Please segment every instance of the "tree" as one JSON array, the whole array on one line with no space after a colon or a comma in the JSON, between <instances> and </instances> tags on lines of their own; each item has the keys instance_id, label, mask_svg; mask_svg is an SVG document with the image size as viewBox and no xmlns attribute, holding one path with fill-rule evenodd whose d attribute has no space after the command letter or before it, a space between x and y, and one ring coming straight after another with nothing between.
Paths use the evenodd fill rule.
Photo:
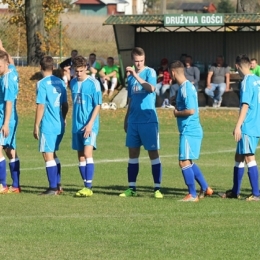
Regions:
<instances>
[{"instance_id":1,"label":"tree","mask_svg":"<svg viewBox=\"0 0 260 260\"><path fill-rule=\"evenodd\" d=\"M218 13L234 13L235 11L235 7L231 4L230 0L221 0L217 6L217 9Z\"/></svg>"},{"instance_id":2,"label":"tree","mask_svg":"<svg viewBox=\"0 0 260 260\"><path fill-rule=\"evenodd\" d=\"M237 13L256 13L259 8L258 1L256 0L237 0Z\"/></svg>"}]
</instances>

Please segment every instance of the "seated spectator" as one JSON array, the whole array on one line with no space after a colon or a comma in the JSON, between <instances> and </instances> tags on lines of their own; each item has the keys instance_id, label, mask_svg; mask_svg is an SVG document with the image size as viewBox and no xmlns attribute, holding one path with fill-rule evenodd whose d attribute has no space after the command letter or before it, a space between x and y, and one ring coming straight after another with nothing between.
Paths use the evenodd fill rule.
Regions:
<instances>
[{"instance_id":1,"label":"seated spectator","mask_svg":"<svg viewBox=\"0 0 260 260\"><path fill-rule=\"evenodd\" d=\"M161 61L161 66L158 71L157 83L156 88L156 94L160 97L165 101L166 97L166 92L170 87L172 81L168 69L168 60L165 58L164 57Z\"/></svg>"},{"instance_id":2,"label":"seated spectator","mask_svg":"<svg viewBox=\"0 0 260 260\"><path fill-rule=\"evenodd\" d=\"M119 69L117 65L114 65L114 58L112 57L108 57L107 60L107 65L103 66L99 73L100 78L104 88L103 96L108 95L108 91L109 93L109 97L111 97L113 94L114 90L116 87L118 83L119 79ZM110 91L109 91L108 86L110 82L111 84Z\"/></svg>"},{"instance_id":3,"label":"seated spectator","mask_svg":"<svg viewBox=\"0 0 260 260\"><path fill-rule=\"evenodd\" d=\"M71 79L75 76L75 72L73 68L72 63L73 58L74 58L78 55L78 51L76 50L72 50L71 53L71 57L65 60L59 64L60 67L62 71L62 78L67 86L68 86L69 83Z\"/></svg>"},{"instance_id":4,"label":"seated spectator","mask_svg":"<svg viewBox=\"0 0 260 260\"><path fill-rule=\"evenodd\" d=\"M252 58L251 61L251 66L250 71L257 76L259 76L260 78L260 67L257 62L257 59L256 58Z\"/></svg>"},{"instance_id":5,"label":"seated spectator","mask_svg":"<svg viewBox=\"0 0 260 260\"><path fill-rule=\"evenodd\" d=\"M99 72L101 69L101 64L97 61L96 60L96 55L95 53L91 53L89 56L87 67L87 69L92 77L94 78L98 78L99 76Z\"/></svg>"},{"instance_id":6,"label":"seated spectator","mask_svg":"<svg viewBox=\"0 0 260 260\"><path fill-rule=\"evenodd\" d=\"M189 55L185 55L184 64L185 67L184 72L186 79L188 79L195 87L198 92L198 83L200 79L200 73L199 69L192 64L192 57ZM179 88L179 86L178 84L174 84L170 86L170 104L175 104L175 99L177 95L177 92Z\"/></svg>"},{"instance_id":7,"label":"seated spectator","mask_svg":"<svg viewBox=\"0 0 260 260\"><path fill-rule=\"evenodd\" d=\"M224 62L224 58L222 55L218 55L216 59L216 63L215 63L210 67L207 78L207 85L205 91L205 92L209 97L213 99L213 107L220 107L222 102L222 95L223 95L225 91L229 91L230 85L230 68Z\"/></svg>"}]
</instances>

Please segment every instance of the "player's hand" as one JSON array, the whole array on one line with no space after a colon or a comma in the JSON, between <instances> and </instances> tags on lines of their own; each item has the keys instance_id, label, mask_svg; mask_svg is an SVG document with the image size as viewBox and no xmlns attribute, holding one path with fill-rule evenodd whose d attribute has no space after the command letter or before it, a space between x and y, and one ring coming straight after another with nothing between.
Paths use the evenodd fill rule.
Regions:
<instances>
[{"instance_id":1,"label":"player's hand","mask_svg":"<svg viewBox=\"0 0 260 260\"><path fill-rule=\"evenodd\" d=\"M129 73L134 76L136 74L135 70L136 69L130 66L129 66L127 67L126 68L126 72Z\"/></svg>"},{"instance_id":2,"label":"player's hand","mask_svg":"<svg viewBox=\"0 0 260 260\"><path fill-rule=\"evenodd\" d=\"M206 88L211 89L211 85L207 85Z\"/></svg>"},{"instance_id":3,"label":"player's hand","mask_svg":"<svg viewBox=\"0 0 260 260\"><path fill-rule=\"evenodd\" d=\"M242 137L241 132L241 128L239 127L235 127L235 128L233 132L234 137L236 142L238 142L241 138Z\"/></svg>"},{"instance_id":4,"label":"player's hand","mask_svg":"<svg viewBox=\"0 0 260 260\"><path fill-rule=\"evenodd\" d=\"M177 117L177 115L178 111L176 107L175 108L173 111L174 116Z\"/></svg>"},{"instance_id":5,"label":"player's hand","mask_svg":"<svg viewBox=\"0 0 260 260\"><path fill-rule=\"evenodd\" d=\"M90 137L91 135L92 130L92 126L88 124L82 128L82 131L84 131L84 133L83 137L86 138Z\"/></svg>"},{"instance_id":6,"label":"player's hand","mask_svg":"<svg viewBox=\"0 0 260 260\"><path fill-rule=\"evenodd\" d=\"M5 138L9 135L9 126L7 125L3 125L1 130L2 134Z\"/></svg>"},{"instance_id":7,"label":"player's hand","mask_svg":"<svg viewBox=\"0 0 260 260\"><path fill-rule=\"evenodd\" d=\"M33 135L35 139L39 140L39 127L38 126L34 126L34 128Z\"/></svg>"},{"instance_id":8,"label":"player's hand","mask_svg":"<svg viewBox=\"0 0 260 260\"><path fill-rule=\"evenodd\" d=\"M127 129L128 125L127 123L124 123L124 129L125 133L127 133Z\"/></svg>"}]
</instances>

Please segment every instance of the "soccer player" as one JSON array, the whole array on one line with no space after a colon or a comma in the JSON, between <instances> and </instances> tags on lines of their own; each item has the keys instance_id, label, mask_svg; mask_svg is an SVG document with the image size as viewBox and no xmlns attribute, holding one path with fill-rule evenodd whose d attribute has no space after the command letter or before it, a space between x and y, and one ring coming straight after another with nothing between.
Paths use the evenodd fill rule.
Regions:
<instances>
[{"instance_id":1,"label":"soccer player","mask_svg":"<svg viewBox=\"0 0 260 260\"><path fill-rule=\"evenodd\" d=\"M248 201L259 201L258 169L255 157L255 153L260 135L260 103L259 99L260 95L260 78L250 72L250 59L245 55L239 55L236 59L236 67L240 75L244 79L241 83L240 98L240 107L239 116L236 124L233 133L237 146L235 156L235 165L233 171L233 185L232 189L227 191L223 194L219 194L222 198L240 198L240 189L244 172L245 162L247 165L249 178L252 190L252 194L245 199Z\"/></svg>"},{"instance_id":2,"label":"soccer player","mask_svg":"<svg viewBox=\"0 0 260 260\"><path fill-rule=\"evenodd\" d=\"M93 195L92 184L94 172L93 149L96 149L96 140L99 129L99 114L102 101L102 97L100 83L95 78L88 76L86 70L87 62L85 58L81 56L78 56L73 60L76 76L71 82L71 90L73 105L72 130L72 149L77 150L79 163L79 170L84 184L84 188L78 191L74 196L83 197L89 197Z\"/></svg>"},{"instance_id":3,"label":"soccer player","mask_svg":"<svg viewBox=\"0 0 260 260\"><path fill-rule=\"evenodd\" d=\"M18 73L10 56L5 50L0 39L0 194L13 193L21 193L20 182L20 161L16 149L16 132L18 121L18 117L16 109L16 102L19 89L18 80ZM4 151L9 160L9 165L12 181L12 186L8 187L6 181L6 161L3 152Z\"/></svg>"},{"instance_id":4,"label":"soccer player","mask_svg":"<svg viewBox=\"0 0 260 260\"><path fill-rule=\"evenodd\" d=\"M179 138L179 165L182 171L185 183L188 188L189 194L180 201L189 202L196 202L206 196L212 195L213 191L208 185L200 169L193 161L194 160L199 158L201 144L203 136L203 131L200 122L196 87L186 78L184 72L184 64L180 61L175 61L170 66L170 71L172 79L178 82L179 88L176 100L176 105L173 112L175 117L177 118L177 123L180 135ZM198 182L201 188L198 197L196 191L195 180Z\"/></svg>"},{"instance_id":5,"label":"soccer player","mask_svg":"<svg viewBox=\"0 0 260 260\"><path fill-rule=\"evenodd\" d=\"M128 95L129 101L124 123L124 129L126 133L126 145L129 150L128 173L128 180L129 188L118 196L125 197L137 196L136 187L136 182L139 169L139 163L140 147L143 145L148 152L151 163L152 172L154 181L154 198L163 198L163 195L160 190L162 172L162 168L158 150L160 148L159 141L159 133L157 113L155 108L156 88L156 82L157 78L155 70L146 66L145 65L145 53L143 49L139 47L135 47L131 52L131 56L134 66L129 66L126 68L128 85Z\"/></svg>"},{"instance_id":6,"label":"soccer player","mask_svg":"<svg viewBox=\"0 0 260 260\"><path fill-rule=\"evenodd\" d=\"M39 150L42 154L45 162L47 175L49 186L41 195L58 195L63 192L60 184L61 174L61 164L55 152L59 150L59 146L65 130L65 120L68 110L67 96L65 83L59 78L53 75L52 76L54 62L52 56L44 56L40 62L41 72L44 78L37 82L37 91L36 100L37 106L35 116L34 130L33 133L35 139L39 140Z\"/></svg>"}]
</instances>

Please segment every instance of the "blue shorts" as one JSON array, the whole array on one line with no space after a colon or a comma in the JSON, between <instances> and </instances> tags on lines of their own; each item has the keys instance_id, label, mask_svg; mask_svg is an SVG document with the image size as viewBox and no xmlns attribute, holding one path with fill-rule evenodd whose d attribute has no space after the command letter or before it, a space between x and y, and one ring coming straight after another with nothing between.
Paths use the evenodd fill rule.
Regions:
<instances>
[{"instance_id":1,"label":"blue shorts","mask_svg":"<svg viewBox=\"0 0 260 260\"><path fill-rule=\"evenodd\" d=\"M179 160L188 160L197 159L199 158L201 145L202 139L201 137L197 137L185 135L181 134L179 138Z\"/></svg>"},{"instance_id":2,"label":"blue shorts","mask_svg":"<svg viewBox=\"0 0 260 260\"><path fill-rule=\"evenodd\" d=\"M16 132L17 124L13 125L15 126L9 126L9 135L6 137L3 136L2 132L0 132L0 145L4 147L5 148L16 149Z\"/></svg>"},{"instance_id":3,"label":"blue shorts","mask_svg":"<svg viewBox=\"0 0 260 260\"><path fill-rule=\"evenodd\" d=\"M260 137L249 136L245 134L242 134L242 138L240 140L237 144L236 153L239 154L255 154L256 149L258 144L259 138Z\"/></svg>"},{"instance_id":4,"label":"blue shorts","mask_svg":"<svg viewBox=\"0 0 260 260\"><path fill-rule=\"evenodd\" d=\"M58 135L50 134L46 134L42 133L40 134L39 145L39 151L42 152L46 152L46 153L58 151L59 150L59 146L63 137L63 134Z\"/></svg>"},{"instance_id":5,"label":"blue shorts","mask_svg":"<svg viewBox=\"0 0 260 260\"><path fill-rule=\"evenodd\" d=\"M90 136L87 138L83 138L84 132L80 133L73 133L72 136L72 149L75 150L80 151L84 151L84 147L87 146L93 146L94 149L96 149L96 141L97 135L96 133L92 131Z\"/></svg>"},{"instance_id":6,"label":"blue shorts","mask_svg":"<svg viewBox=\"0 0 260 260\"><path fill-rule=\"evenodd\" d=\"M128 124L127 130L126 141L126 146L130 148L135 148L139 147L144 146L145 150L156 150L160 149L158 123L151 123L135 124L131 123L133 124Z\"/></svg>"}]
</instances>

